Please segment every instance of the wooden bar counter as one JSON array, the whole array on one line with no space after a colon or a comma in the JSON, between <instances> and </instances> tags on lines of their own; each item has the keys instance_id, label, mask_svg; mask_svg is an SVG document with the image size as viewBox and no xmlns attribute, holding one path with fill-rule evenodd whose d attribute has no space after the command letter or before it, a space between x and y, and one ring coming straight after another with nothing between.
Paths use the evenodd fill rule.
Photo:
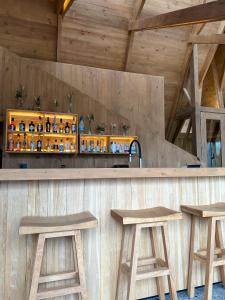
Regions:
<instances>
[{"instance_id":1,"label":"wooden bar counter","mask_svg":"<svg viewBox=\"0 0 225 300\"><path fill-rule=\"evenodd\" d=\"M99 220L99 228L84 233L85 258L89 299L98 300L115 300L115 294L121 236L121 227L111 218L110 211L113 208L138 209L157 206L164 206L178 211L181 204L193 205L206 204L225 201L225 169L183 169L66 169L0 170L0 299L9 299L26 300L29 292L30 283L35 246L35 238L30 236L27 238L19 236L18 231L21 218L28 215L53 216L71 214L86 210L94 214ZM183 220L172 222L169 226L169 230L172 260L176 277L177 290L185 289L188 263L188 252L190 228L190 218L185 214ZM70 240L66 238L62 240L47 241L46 258L43 262L43 273L48 273L66 270L72 270L73 266L72 250L70 246ZM137 283L137 299L155 295L156 291L154 281L149 280ZM197 280L197 285L202 285L204 281L204 270L196 263L194 270ZM206 229L203 223L200 236L197 230L196 238L201 248L206 246ZM141 246L141 254L150 255L146 236ZM74 295L62 299L77 299ZM220 280L217 273L214 278L215 282Z\"/></svg>"}]
</instances>

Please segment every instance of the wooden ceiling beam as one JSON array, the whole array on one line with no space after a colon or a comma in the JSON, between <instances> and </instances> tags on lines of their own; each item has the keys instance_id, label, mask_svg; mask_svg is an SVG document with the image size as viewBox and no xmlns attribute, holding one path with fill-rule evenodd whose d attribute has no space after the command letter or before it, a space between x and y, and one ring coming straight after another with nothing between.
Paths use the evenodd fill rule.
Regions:
<instances>
[{"instance_id":1,"label":"wooden ceiling beam","mask_svg":"<svg viewBox=\"0 0 225 300\"><path fill-rule=\"evenodd\" d=\"M204 85L203 84L203 82L211 64L215 55L219 45L212 45L205 60L203 65L201 69L199 78L200 86ZM221 34L224 33L225 27L225 23L223 20L220 25L217 34Z\"/></svg>"},{"instance_id":2,"label":"wooden ceiling beam","mask_svg":"<svg viewBox=\"0 0 225 300\"><path fill-rule=\"evenodd\" d=\"M191 34L189 39L189 43L198 44L225 44L225 34L221 34L203 35L195 35Z\"/></svg>"},{"instance_id":3,"label":"wooden ceiling beam","mask_svg":"<svg viewBox=\"0 0 225 300\"><path fill-rule=\"evenodd\" d=\"M128 33L128 39L127 46L125 54L125 59L124 70L126 71L128 68L130 60L131 54L130 56L133 47L134 37L134 32L130 31ZM134 10L133 9L132 21L133 21L137 20L140 16L143 9L144 5L146 1L147 0L136 0Z\"/></svg>"},{"instance_id":4,"label":"wooden ceiling beam","mask_svg":"<svg viewBox=\"0 0 225 300\"><path fill-rule=\"evenodd\" d=\"M129 30L136 31L148 30L155 29L173 27L196 24L212 22L218 21L225 20L225 0L219 0L208 3L202 4L171 12L163 14L153 17L149 17L141 19L135 21L131 21L129 28Z\"/></svg>"}]
</instances>

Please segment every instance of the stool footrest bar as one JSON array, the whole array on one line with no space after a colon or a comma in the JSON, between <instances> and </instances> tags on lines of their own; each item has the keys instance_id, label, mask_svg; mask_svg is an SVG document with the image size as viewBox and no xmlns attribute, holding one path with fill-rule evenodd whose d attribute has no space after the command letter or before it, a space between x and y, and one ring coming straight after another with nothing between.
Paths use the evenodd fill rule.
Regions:
<instances>
[{"instance_id":1,"label":"stool footrest bar","mask_svg":"<svg viewBox=\"0 0 225 300\"><path fill-rule=\"evenodd\" d=\"M136 280L139 281L137 280L142 280L152 278L160 277L164 276L168 276L170 274L170 270L168 268L164 267L158 267L160 268L156 268L152 271L138 271L137 273Z\"/></svg>"},{"instance_id":2,"label":"stool footrest bar","mask_svg":"<svg viewBox=\"0 0 225 300\"><path fill-rule=\"evenodd\" d=\"M60 272L62 273L57 273L41 276L39 279L39 284L51 282L63 280L76 279L78 275L78 272Z\"/></svg>"},{"instance_id":3,"label":"stool footrest bar","mask_svg":"<svg viewBox=\"0 0 225 300\"><path fill-rule=\"evenodd\" d=\"M37 300L52 298L57 297L69 295L84 292L84 289L79 285L75 286L67 287L54 288L50 289L40 289L37 294Z\"/></svg>"}]
</instances>

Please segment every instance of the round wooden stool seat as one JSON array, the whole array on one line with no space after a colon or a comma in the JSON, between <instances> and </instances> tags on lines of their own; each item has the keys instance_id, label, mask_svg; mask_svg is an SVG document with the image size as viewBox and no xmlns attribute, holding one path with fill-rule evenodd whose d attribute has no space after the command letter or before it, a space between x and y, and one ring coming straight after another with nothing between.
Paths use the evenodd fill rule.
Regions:
<instances>
[{"instance_id":1,"label":"round wooden stool seat","mask_svg":"<svg viewBox=\"0 0 225 300\"><path fill-rule=\"evenodd\" d=\"M41 217L37 216L25 217L21 220L21 224L18 232L22 235L34 234L38 236L35 256L32 277L31 287L30 289L29 300L45 299L58 297L62 297L73 294L78 294L80 300L87 300L87 291L85 273L83 251L83 246L81 234L81 230L92 228L97 226L97 219L89 212L82 212L74 215L51 217ZM71 237L72 239L73 253L75 266L74 271L55 273L54 274L40 275L45 243L47 239L55 238L59 238L62 237ZM39 288L39 284L54 282L64 280L72 280L73 282L70 286L66 285L65 287L60 286L55 288Z\"/></svg>"},{"instance_id":2,"label":"round wooden stool seat","mask_svg":"<svg viewBox=\"0 0 225 300\"><path fill-rule=\"evenodd\" d=\"M203 263L206 268L205 277L205 287L204 300L212 300L213 275L214 267L219 267L222 282L225 288L225 261L224 257L225 253L225 249L223 247L223 241L222 230L220 221L225 220L225 203L215 203L215 204L195 206L182 205L181 210L186 213L191 215L191 230L190 241L189 258L188 277L187 282L188 290L188 294L190 298L194 297L195 290L193 269L194 261L196 260L201 263ZM196 224L198 218L201 219L206 218L208 225L208 238L207 242L206 249L202 249L197 251L195 249L195 238Z\"/></svg>"},{"instance_id":3,"label":"round wooden stool seat","mask_svg":"<svg viewBox=\"0 0 225 300\"><path fill-rule=\"evenodd\" d=\"M153 207L155 208L150 208L138 210L121 210L117 209L111 210L111 216L123 226L122 240L119 269L117 281L116 300L119 300L123 294L122 287L125 285L121 283L122 274L125 273L128 277L128 281L127 300L136 300L136 282L140 280L144 280L152 278L156 278L157 289L160 300L165 300L165 292L163 279L164 275L168 277L168 281L171 300L177 300L176 288L169 255L169 243L167 222L173 220L177 220L182 218L182 213L163 207ZM148 229L152 248L152 256L144 257L139 258L138 252L140 249L140 244L141 230ZM162 235L164 255L164 259L161 258L159 254L157 242L157 227L159 227ZM129 231L132 233L132 243L131 248L129 242Z\"/></svg>"},{"instance_id":4,"label":"round wooden stool seat","mask_svg":"<svg viewBox=\"0 0 225 300\"><path fill-rule=\"evenodd\" d=\"M156 222L160 222L174 220L181 219L182 217L182 213L169 209L165 207L155 207L153 208L144 209L136 210L111 210L111 215L119 222L124 225L133 224L151 223Z\"/></svg>"},{"instance_id":5,"label":"round wooden stool seat","mask_svg":"<svg viewBox=\"0 0 225 300\"><path fill-rule=\"evenodd\" d=\"M81 213L70 215L65 216L47 217L31 216L22 218L19 231L20 235L44 233L55 232L65 231L78 230L96 227L97 225L97 219L89 212L81 212Z\"/></svg>"}]
</instances>

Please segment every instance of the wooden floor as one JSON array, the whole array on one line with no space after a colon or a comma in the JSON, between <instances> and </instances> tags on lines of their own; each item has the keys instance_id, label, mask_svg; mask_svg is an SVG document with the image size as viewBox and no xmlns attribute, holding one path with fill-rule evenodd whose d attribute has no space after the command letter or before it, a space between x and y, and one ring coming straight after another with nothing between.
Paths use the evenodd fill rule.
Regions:
<instances>
[{"instance_id":1,"label":"wooden floor","mask_svg":"<svg viewBox=\"0 0 225 300\"><path fill-rule=\"evenodd\" d=\"M0 182L0 267L1 271L0 280L0 299L10 299L25 300L28 293L30 283L35 243L33 237L26 238L18 234L19 224L22 217L26 215L40 215L44 216L61 215L75 213L85 210L90 210L99 220L99 228L84 232L85 261L87 272L87 282L90 299L99 300L114 300L121 238L121 227L110 215L111 208L121 208L132 209L152 207L162 205L175 210L179 210L180 204L192 205L212 203L225 200L225 177L212 177L210 178L163 178L155 179L151 178L145 179L80 180L13 182ZM186 280L190 221L188 216L184 214L184 221L173 221L169 226L172 262L176 276L177 290L186 289ZM43 264L43 273L48 273L56 271L71 270L73 261L71 245L69 239L65 238L47 242L46 255ZM155 295L156 289L154 281L144 281L137 284L137 299ZM206 241L206 229L203 223L200 236L198 231L195 238L199 244L199 248L204 248ZM201 285L204 280L204 273L199 264L196 264L194 270L197 285ZM147 237L144 232L141 253L146 253L149 248ZM74 295L62 299L77 299ZM214 281L220 279L215 275ZM122 294L120 300L124 299ZM223 233L225 228L223 224Z\"/></svg>"}]
</instances>

